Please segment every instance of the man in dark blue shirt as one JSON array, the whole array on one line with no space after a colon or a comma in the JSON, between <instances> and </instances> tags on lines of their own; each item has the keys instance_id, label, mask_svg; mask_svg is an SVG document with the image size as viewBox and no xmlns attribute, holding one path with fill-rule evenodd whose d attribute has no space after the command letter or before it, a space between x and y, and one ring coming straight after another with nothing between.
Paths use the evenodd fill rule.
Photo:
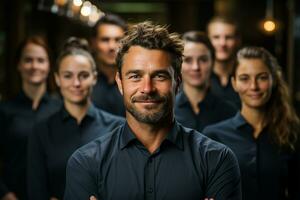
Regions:
<instances>
[{"instance_id":1,"label":"man in dark blue shirt","mask_svg":"<svg viewBox=\"0 0 300 200\"><path fill-rule=\"evenodd\" d=\"M240 45L241 41L238 25L236 21L230 18L216 16L211 19L208 24L207 29L208 35L215 49L215 56L216 58L214 64L213 72L211 76L211 89L213 93L222 98L227 100L234 104L240 109L240 99L238 95L234 90L231 83L231 76L232 70L234 66L236 58L236 53Z\"/></svg>"},{"instance_id":2,"label":"man in dark blue shirt","mask_svg":"<svg viewBox=\"0 0 300 200\"><path fill-rule=\"evenodd\" d=\"M115 75L117 71L117 68L115 60L116 58L117 49L119 45L119 41L124 35L127 28L126 22L118 16L109 14L100 18L96 24L93 29L93 35L92 44L95 54L95 59L97 64L98 70L98 79L96 84L93 89L92 98L93 103L99 108L110 113L121 116L125 116L125 109L123 103L122 97L117 87L115 80Z\"/></svg>"},{"instance_id":3,"label":"man in dark blue shirt","mask_svg":"<svg viewBox=\"0 0 300 200\"><path fill-rule=\"evenodd\" d=\"M200 131L202 131L205 126L221 121L234 116L237 110L234 106L228 103L223 99L213 94L210 88L210 78L215 56L214 49L208 37L204 33L197 31L189 31L184 34L182 38L184 41L184 50L183 54L184 56L182 66L182 78L183 82L182 89L176 97L175 112L176 120L185 126Z\"/></svg>"},{"instance_id":4,"label":"man in dark blue shirt","mask_svg":"<svg viewBox=\"0 0 300 200\"><path fill-rule=\"evenodd\" d=\"M91 196L98 199L128 200L155 199L175 200L180 199L199 200L207 198L213 198L217 200L234 199L241 199L240 177L238 164L234 155L228 148L207 138L194 130L182 127L174 119L173 110L176 92L179 88L183 45L177 34L169 34L166 28L147 22L134 25L123 41L117 56L117 63L119 70L116 79L119 89L123 96L126 109L126 124L106 135L90 143L76 151L69 160L67 170L65 200L80 200L87 199Z\"/></svg>"}]
</instances>

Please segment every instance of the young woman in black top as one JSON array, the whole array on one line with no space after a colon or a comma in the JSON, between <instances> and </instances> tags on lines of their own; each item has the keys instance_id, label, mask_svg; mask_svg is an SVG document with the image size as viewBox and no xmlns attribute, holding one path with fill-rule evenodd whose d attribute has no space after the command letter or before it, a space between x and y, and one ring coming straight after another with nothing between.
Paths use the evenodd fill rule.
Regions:
<instances>
[{"instance_id":1,"label":"young woman in black top","mask_svg":"<svg viewBox=\"0 0 300 200\"><path fill-rule=\"evenodd\" d=\"M299 141L299 120L292 107L287 85L283 79L281 70L276 60L267 50L257 47L245 47L238 52L237 57L237 64L234 70L232 81L233 88L238 92L242 102L242 106L241 111L237 113L235 117L208 127L203 131L206 135L229 146L236 153L239 162L242 178L242 191L244 200L263 199L281 200L292 199L299 199L300 178L299 177L300 170Z\"/></svg>"},{"instance_id":2,"label":"young woman in black top","mask_svg":"<svg viewBox=\"0 0 300 200\"><path fill-rule=\"evenodd\" d=\"M1 167L0 188L0 200L14 200L19 199L23 200L27 199L26 190L26 177L27 139L35 123L53 112L59 108L59 102L52 99L47 93L47 80L50 69L49 51L46 41L42 36L34 35L27 38L21 43L17 52L17 68L21 76L21 90L15 98L7 101L0 104L0 152L2 168Z\"/></svg>"},{"instance_id":3,"label":"young woman in black top","mask_svg":"<svg viewBox=\"0 0 300 200\"><path fill-rule=\"evenodd\" d=\"M35 127L33 135L29 140L28 173L28 191L30 200L38 200L63 199L65 184L65 170L68 159L77 148L106 133L123 123L123 118L112 115L96 108L91 102L90 98L93 86L95 85L97 75L95 63L91 55L88 50L88 44L86 40L75 38L70 38L66 43L57 61L57 69L55 73L56 82L60 89L64 104L59 111L55 113Z\"/></svg>"}]
</instances>

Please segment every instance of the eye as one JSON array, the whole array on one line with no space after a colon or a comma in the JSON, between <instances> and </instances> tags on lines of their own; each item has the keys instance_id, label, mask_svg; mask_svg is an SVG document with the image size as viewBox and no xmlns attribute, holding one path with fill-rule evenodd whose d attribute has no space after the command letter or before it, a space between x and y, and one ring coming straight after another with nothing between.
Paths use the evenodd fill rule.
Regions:
<instances>
[{"instance_id":1,"label":"eye","mask_svg":"<svg viewBox=\"0 0 300 200\"><path fill-rule=\"evenodd\" d=\"M24 59L23 57L23 62L28 63L32 62L33 59L30 57L25 57Z\"/></svg>"},{"instance_id":2,"label":"eye","mask_svg":"<svg viewBox=\"0 0 300 200\"><path fill-rule=\"evenodd\" d=\"M71 79L72 78L72 74L64 74L61 76L65 79Z\"/></svg>"},{"instance_id":3,"label":"eye","mask_svg":"<svg viewBox=\"0 0 300 200\"><path fill-rule=\"evenodd\" d=\"M85 80L89 78L90 77L90 73L86 72L81 73L79 75L79 79L81 80Z\"/></svg>"},{"instance_id":4,"label":"eye","mask_svg":"<svg viewBox=\"0 0 300 200\"><path fill-rule=\"evenodd\" d=\"M40 63L45 63L46 61L47 60L43 58L39 58L36 60Z\"/></svg>"},{"instance_id":5,"label":"eye","mask_svg":"<svg viewBox=\"0 0 300 200\"><path fill-rule=\"evenodd\" d=\"M202 56L204 57L200 57L198 60L198 62L202 62L205 63L209 61L207 60L209 60L207 56Z\"/></svg>"},{"instance_id":6,"label":"eye","mask_svg":"<svg viewBox=\"0 0 300 200\"><path fill-rule=\"evenodd\" d=\"M190 57L184 57L183 62L188 64L192 63L192 58Z\"/></svg>"},{"instance_id":7,"label":"eye","mask_svg":"<svg viewBox=\"0 0 300 200\"><path fill-rule=\"evenodd\" d=\"M238 79L239 81L244 82L248 81L249 79L249 77L247 76L239 76Z\"/></svg>"},{"instance_id":8,"label":"eye","mask_svg":"<svg viewBox=\"0 0 300 200\"><path fill-rule=\"evenodd\" d=\"M261 75L256 79L263 81L269 80L269 76L267 75Z\"/></svg>"},{"instance_id":9,"label":"eye","mask_svg":"<svg viewBox=\"0 0 300 200\"><path fill-rule=\"evenodd\" d=\"M166 80L170 78L170 76L164 73L159 73L155 75L154 78L155 80L162 81Z\"/></svg>"},{"instance_id":10,"label":"eye","mask_svg":"<svg viewBox=\"0 0 300 200\"><path fill-rule=\"evenodd\" d=\"M139 76L141 75L136 74L132 74L128 76L128 79L134 81L139 81L141 77Z\"/></svg>"}]
</instances>

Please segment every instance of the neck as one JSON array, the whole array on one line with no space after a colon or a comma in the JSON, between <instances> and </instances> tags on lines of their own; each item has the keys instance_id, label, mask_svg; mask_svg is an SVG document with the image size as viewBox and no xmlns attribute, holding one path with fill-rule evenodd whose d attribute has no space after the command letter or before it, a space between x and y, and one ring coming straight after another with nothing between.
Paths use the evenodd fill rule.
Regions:
<instances>
[{"instance_id":1,"label":"neck","mask_svg":"<svg viewBox=\"0 0 300 200\"><path fill-rule=\"evenodd\" d=\"M83 104L77 104L64 101L64 105L66 109L70 114L70 115L76 119L78 125L79 124L80 124L82 120L86 114L89 107L91 103L88 101L87 103Z\"/></svg>"},{"instance_id":2,"label":"neck","mask_svg":"<svg viewBox=\"0 0 300 200\"><path fill-rule=\"evenodd\" d=\"M234 62L233 58L232 60L224 61L221 62L216 60L214 66L213 70L214 72L219 78L222 85L225 86L227 85L230 78L231 73L232 73Z\"/></svg>"},{"instance_id":3,"label":"neck","mask_svg":"<svg viewBox=\"0 0 300 200\"><path fill-rule=\"evenodd\" d=\"M163 123L159 124L150 124L142 123L136 120L131 114L127 112L126 115L127 122L129 126L137 138L147 149L151 154L155 152L155 150L159 148L161 144L171 129L173 122L173 120L168 120Z\"/></svg>"},{"instance_id":4,"label":"neck","mask_svg":"<svg viewBox=\"0 0 300 200\"><path fill-rule=\"evenodd\" d=\"M200 88L193 87L189 85L185 84L183 84L183 89L191 105L194 112L194 113L198 114L200 111L198 104L201 102L202 102L206 95L208 88L208 86L198 87Z\"/></svg>"},{"instance_id":5,"label":"neck","mask_svg":"<svg viewBox=\"0 0 300 200\"><path fill-rule=\"evenodd\" d=\"M108 82L108 83L113 84L115 81L115 76L117 72L117 67L115 66L106 65L102 63L101 62L99 69L100 73L101 73L107 78Z\"/></svg>"},{"instance_id":6,"label":"neck","mask_svg":"<svg viewBox=\"0 0 300 200\"><path fill-rule=\"evenodd\" d=\"M254 128L254 132L253 134L254 138L257 138L265 126L264 120L265 116L265 113L263 109L258 109L250 108L246 106L242 106L241 113L242 115L249 124Z\"/></svg>"},{"instance_id":7,"label":"neck","mask_svg":"<svg viewBox=\"0 0 300 200\"><path fill-rule=\"evenodd\" d=\"M46 83L44 83L37 85L29 84L25 82L23 82L22 87L23 90L27 97L28 96L32 101L32 109L35 110L38 108L40 101L43 96L46 92Z\"/></svg>"}]
</instances>

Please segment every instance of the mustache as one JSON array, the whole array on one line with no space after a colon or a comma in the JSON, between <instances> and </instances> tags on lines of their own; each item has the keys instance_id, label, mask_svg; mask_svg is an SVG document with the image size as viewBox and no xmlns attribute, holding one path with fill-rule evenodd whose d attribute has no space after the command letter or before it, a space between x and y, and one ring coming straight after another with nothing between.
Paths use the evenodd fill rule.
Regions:
<instances>
[{"instance_id":1,"label":"mustache","mask_svg":"<svg viewBox=\"0 0 300 200\"><path fill-rule=\"evenodd\" d=\"M132 97L132 101L133 103L136 102L151 101L165 101L166 98L157 94L153 94L155 95L141 95Z\"/></svg>"}]
</instances>

